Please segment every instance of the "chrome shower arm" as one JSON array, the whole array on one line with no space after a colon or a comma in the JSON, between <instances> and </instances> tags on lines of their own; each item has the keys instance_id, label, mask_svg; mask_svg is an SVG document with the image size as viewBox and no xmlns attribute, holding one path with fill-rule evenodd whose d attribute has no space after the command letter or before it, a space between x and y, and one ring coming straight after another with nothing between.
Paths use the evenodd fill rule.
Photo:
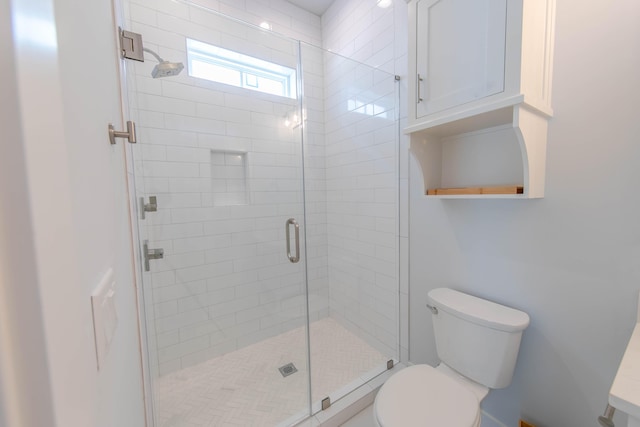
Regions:
<instances>
[{"instance_id":1,"label":"chrome shower arm","mask_svg":"<svg viewBox=\"0 0 640 427\"><path fill-rule=\"evenodd\" d=\"M160 56L150 49L146 48L143 48L143 51L152 54L158 61L159 62L164 62L164 61Z\"/></svg>"}]
</instances>

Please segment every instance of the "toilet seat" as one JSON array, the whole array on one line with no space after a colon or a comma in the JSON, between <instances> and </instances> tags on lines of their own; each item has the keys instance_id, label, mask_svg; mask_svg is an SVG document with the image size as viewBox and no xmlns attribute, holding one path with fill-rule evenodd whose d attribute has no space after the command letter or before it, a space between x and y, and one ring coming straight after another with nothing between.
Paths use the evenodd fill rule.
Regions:
<instances>
[{"instance_id":1,"label":"toilet seat","mask_svg":"<svg viewBox=\"0 0 640 427\"><path fill-rule=\"evenodd\" d=\"M479 401L475 394L459 382L428 365L414 365L399 372L387 380L378 393L374 406L374 418L379 427L478 427L480 420L480 412Z\"/></svg>"}]
</instances>

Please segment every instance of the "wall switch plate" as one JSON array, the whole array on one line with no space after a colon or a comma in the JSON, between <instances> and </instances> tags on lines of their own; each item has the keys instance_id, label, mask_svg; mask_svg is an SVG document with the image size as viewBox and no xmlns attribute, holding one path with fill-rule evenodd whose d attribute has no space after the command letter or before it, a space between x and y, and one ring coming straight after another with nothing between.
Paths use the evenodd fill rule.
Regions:
<instances>
[{"instance_id":1,"label":"wall switch plate","mask_svg":"<svg viewBox=\"0 0 640 427\"><path fill-rule=\"evenodd\" d=\"M113 269L110 268L92 293L91 298L97 365L98 370L105 365L106 358L109 352L116 331L118 320L117 312L115 304L115 297L116 293Z\"/></svg>"}]
</instances>

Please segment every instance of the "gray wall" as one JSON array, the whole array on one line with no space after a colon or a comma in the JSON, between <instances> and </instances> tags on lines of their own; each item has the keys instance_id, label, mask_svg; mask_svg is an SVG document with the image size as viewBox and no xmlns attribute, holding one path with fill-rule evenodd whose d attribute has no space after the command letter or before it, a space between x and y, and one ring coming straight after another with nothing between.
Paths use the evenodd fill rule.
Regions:
<instances>
[{"instance_id":1,"label":"gray wall","mask_svg":"<svg viewBox=\"0 0 640 427\"><path fill-rule=\"evenodd\" d=\"M640 95L640 4L635 0L620 0L612 2L585 2L578 0L557 1L556 39L553 90L554 117L549 128L546 198L539 200L425 200L418 163L411 161L411 209L410 338L412 362L437 363L430 318L424 306L428 290L441 286L449 286L528 311L533 321L524 336L514 381L509 389L491 392L482 407L508 426L515 426L520 416L541 427L572 427L597 426L596 418L606 406L608 391L634 325L640 284L640 136L638 99Z\"/></svg>"}]
</instances>

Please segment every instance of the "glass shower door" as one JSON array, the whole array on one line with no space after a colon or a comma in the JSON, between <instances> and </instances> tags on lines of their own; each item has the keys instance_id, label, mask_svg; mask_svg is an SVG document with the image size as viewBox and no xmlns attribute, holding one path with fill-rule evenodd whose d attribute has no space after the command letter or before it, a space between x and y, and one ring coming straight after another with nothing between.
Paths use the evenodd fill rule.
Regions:
<instances>
[{"instance_id":1,"label":"glass shower door","mask_svg":"<svg viewBox=\"0 0 640 427\"><path fill-rule=\"evenodd\" d=\"M301 43L301 60L305 95L303 99L305 162L305 186L307 221L307 261L309 296L312 412L319 412L326 397L333 403L386 370L390 361L395 364L399 359L399 249L398 138L398 85L394 75L309 44Z\"/></svg>"},{"instance_id":2,"label":"glass shower door","mask_svg":"<svg viewBox=\"0 0 640 427\"><path fill-rule=\"evenodd\" d=\"M155 427L230 425L285 425L309 415L309 395L303 165L298 43L198 7L166 0L154 2L130 0L125 6L131 29L142 33L145 48L150 49L143 63L126 62L129 105L138 130L138 143L131 146L135 169L135 186L141 254L143 297ZM158 60L184 64L184 69L176 76L177 65L163 78Z\"/></svg>"}]
</instances>

